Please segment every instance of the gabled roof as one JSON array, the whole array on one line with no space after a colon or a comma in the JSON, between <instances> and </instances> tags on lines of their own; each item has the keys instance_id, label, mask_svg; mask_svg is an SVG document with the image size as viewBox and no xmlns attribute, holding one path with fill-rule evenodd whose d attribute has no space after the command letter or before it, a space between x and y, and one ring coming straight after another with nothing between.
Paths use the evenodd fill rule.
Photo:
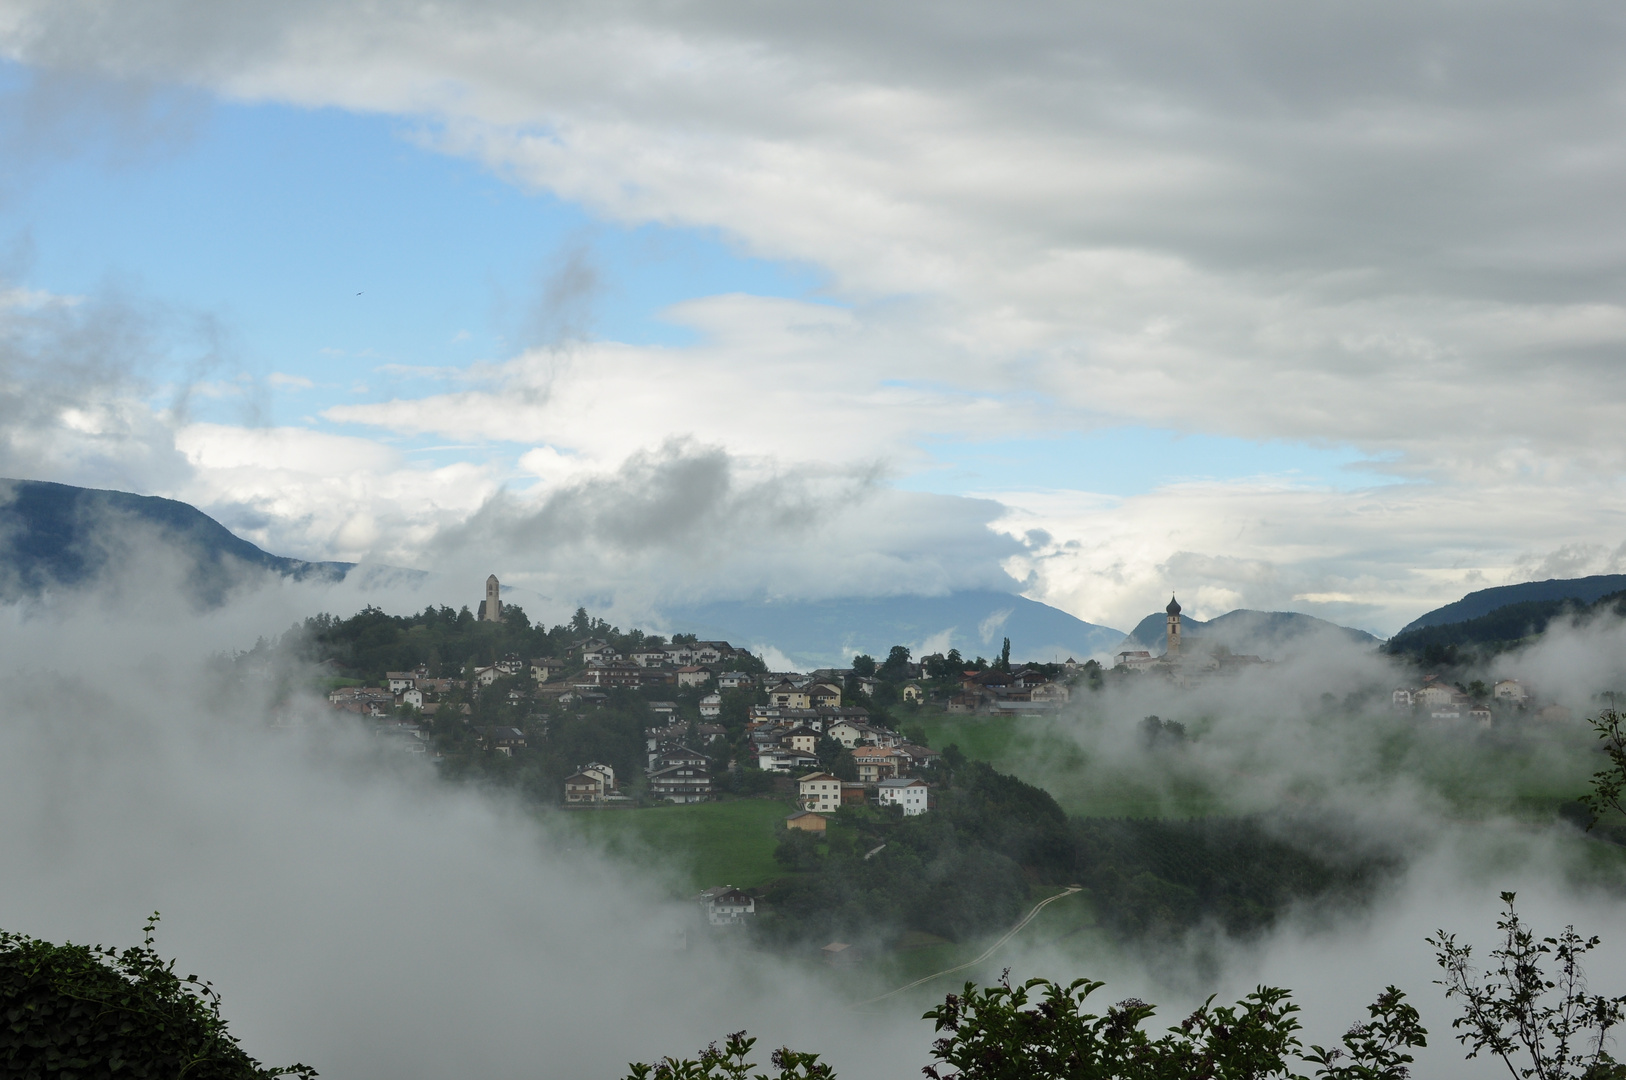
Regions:
<instances>
[{"instance_id":1,"label":"gabled roof","mask_svg":"<svg viewBox=\"0 0 1626 1080\"><path fill-rule=\"evenodd\" d=\"M705 764L699 764L691 762L677 762L670 765L650 771L647 775L650 780L656 780L676 771L687 769L693 769L701 771L709 780L709 770Z\"/></svg>"}]
</instances>

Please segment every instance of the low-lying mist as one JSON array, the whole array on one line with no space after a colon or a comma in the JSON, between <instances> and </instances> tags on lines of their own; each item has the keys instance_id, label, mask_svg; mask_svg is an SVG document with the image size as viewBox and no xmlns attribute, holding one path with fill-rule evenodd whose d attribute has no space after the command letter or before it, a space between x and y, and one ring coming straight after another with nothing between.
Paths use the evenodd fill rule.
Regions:
<instances>
[{"instance_id":1,"label":"low-lying mist","mask_svg":"<svg viewBox=\"0 0 1626 1080\"><path fill-rule=\"evenodd\" d=\"M1489 947L1500 889L1519 890L1521 908L1546 932L1571 922L1607 941L1592 971L1600 992L1626 990L1626 916L1615 849L1586 838L1527 795L1574 798L1594 766L1585 709L1618 678L1621 633L1545 642L1524 656L1502 658L1543 693L1576 709L1571 724L1485 730L1394 715L1386 706L1399 671L1387 660L1329 640L1278 662L1183 687L1151 675L1077 693L1065 715L1026 724L1001 766L1048 788L1076 815L1138 791L1148 813L1335 817L1345 830L1404 851L1404 867L1365 906L1289 913L1264 935L1237 941L1206 927L1174 939L1120 943L1099 932L1048 936L1042 920L981 968L878 1003L853 1005L889 988L863 969L841 972L766 951L720 946L693 932L669 853L647 852L636 862L596 852L556 816L495 792L441 782L426 764L379 753L363 729L316 698L272 712L267 687L222 677L217 654L245 648L318 610L419 609L427 597L308 582L242 590L225 607L201 613L179 598L182 569L155 555L114 587L0 611L0 926L54 940L134 942L147 912L162 911L157 948L217 985L234 1032L261 1061L308 1061L329 1077L615 1077L628 1061L690 1052L731 1030L823 1054L845 1078L916 1076L933 1036L919 1012L966 977L1106 978L1105 1001L1135 995L1158 1003L1168 1023L1213 991L1234 999L1261 981L1290 987L1305 1009L1306 1041L1334 1041L1388 982L1406 989L1433 1033L1418 1076L1491 1076L1491 1062L1462 1063L1423 937L1441 926ZM1152 714L1186 725L1186 740L1149 743L1141 721Z\"/></svg>"},{"instance_id":2,"label":"low-lying mist","mask_svg":"<svg viewBox=\"0 0 1626 1080\"><path fill-rule=\"evenodd\" d=\"M162 911L158 947L218 985L235 1034L261 1060L305 1060L329 1077L610 1076L630 1060L685 1050L745 1026L773 1043L825 1044L825 1032L847 1032L863 1045L861 1058L830 1045L830 1055L854 1076L883 1061L892 1075L922 1059L929 1031L847 1011L840 995L762 955L743 960L693 939L680 949L688 911L667 898L663 877L595 856L504 799L440 783L423 767L379 756L367 736L317 701L272 725L261 694L221 680L210 655L288 621L289 605L336 602L301 588L270 591L202 616L178 601L155 565L152 588L139 594L128 580L114 606L101 594L62 598L45 610L6 609L0 623L0 821L0 926L56 940L134 942L146 912Z\"/></svg>"}]
</instances>

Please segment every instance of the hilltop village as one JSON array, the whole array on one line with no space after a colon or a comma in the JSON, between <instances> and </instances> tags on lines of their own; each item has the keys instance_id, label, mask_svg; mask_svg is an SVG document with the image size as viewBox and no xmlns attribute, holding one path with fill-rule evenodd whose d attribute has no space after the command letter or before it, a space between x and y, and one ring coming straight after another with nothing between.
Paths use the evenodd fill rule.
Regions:
<instances>
[{"instance_id":1,"label":"hilltop village","mask_svg":"<svg viewBox=\"0 0 1626 1080\"><path fill-rule=\"evenodd\" d=\"M867 895L869 877L891 881L881 892L928 915L942 906L928 891L917 896L886 873L894 858L936 857L946 829L961 839L990 836L989 812L1006 824L1034 813L1041 795L962 752L952 739L981 741L982 720L1052 714L1088 692L1155 679L1194 688L1213 678L1269 669L1271 661L1186 642L1177 600L1164 615L1170 645L1160 657L1126 649L1110 669L1092 660L1029 665L1012 661L1008 639L994 658L964 658L956 650L917 657L900 644L880 658L857 654L846 667L774 671L760 657L730 641L619 630L579 609L567 625L535 626L518 606L503 602L494 576L479 605L396 617L371 607L345 620L321 615L233 662L269 675L275 656L298 656L291 682L305 682L313 665L322 675L330 707L362 719L381 753L418 755L448 780L497 786L558 810L598 837L670 827L674 811L709 844L730 851L736 869L749 850L768 864L708 877L740 882L706 889L698 898L705 923L721 928L747 923L783 938L847 934L864 920L862 903L832 922L832 897ZM1455 685L1433 675L1420 675L1420 685L1363 691L1358 700L1324 704L1355 717L1386 706L1426 723L1553 721L1567 716L1516 679ZM1147 754L1169 753L1193 736L1180 721L1149 716L1138 722ZM987 852L968 859L963 874L991 894L1016 887ZM848 963L855 954L838 938L826 959ZM646 816L626 810L672 808Z\"/></svg>"},{"instance_id":2,"label":"hilltop village","mask_svg":"<svg viewBox=\"0 0 1626 1080\"><path fill-rule=\"evenodd\" d=\"M941 755L907 719L925 705L964 715L1006 715L1053 712L1069 701L1074 683L1101 675L1095 662L1016 666L1009 661L1009 642L998 659L965 661L956 651L914 659L907 648L895 645L884 660L857 655L850 667L770 672L760 658L726 641L620 632L580 612L572 625L543 632L501 599L499 581L492 575L476 614L431 611L393 630L407 640L424 630L495 642L540 644L546 656L509 651L471 657L453 671L429 658L407 669L386 669L373 679L336 676L327 698L333 708L370 718L385 743L448 765L471 749L512 759L528 757L543 742L621 749L621 753L583 754L558 778L550 800L567 809L600 809L662 802L684 804L708 801L726 793L773 793L791 796L799 808L785 824L793 829L821 832L827 815L844 806L894 807L909 817L932 809L932 770ZM641 736L636 759L625 752L625 741L592 736L614 730L624 736L635 719ZM362 640L391 620L380 612L356 617L379 625L353 635ZM359 666L329 657L321 661L332 671Z\"/></svg>"},{"instance_id":3,"label":"hilltop village","mask_svg":"<svg viewBox=\"0 0 1626 1080\"><path fill-rule=\"evenodd\" d=\"M932 766L940 755L908 720L921 710L970 716L1031 715L1058 711L1083 687L1099 687L1104 678L1161 676L1183 685L1272 663L1257 656L1185 648L1179 602L1172 598L1166 612L1167 650L1155 658L1146 650L1122 650L1110 672L1095 661L1019 665L1010 661L1008 641L995 659L964 660L957 651L914 658L905 646L894 646L883 660L857 655L849 667L770 672L759 657L726 641L621 632L579 611L569 626L533 627L519 608L504 604L494 575L475 610L433 609L404 620L368 610L343 624L328 622L309 628L330 679L328 698L333 708L369 717L386 743L455 771L472 767L473 755L512 758L537 797L569 809L704 802L725 794L773 792L796 800L801 813L822 814L842 805L900 806L910 815L932 808ZM1492 722L1493 710L1553 721L1568 715L1562 706L1540 704L1529 687L1514 680L1457 686L1428 674L1419 686L1395 688L1390 707L1429 719ZM804 817L793 827L819 829L817 817Z\"/></svg>"}]
</instances>

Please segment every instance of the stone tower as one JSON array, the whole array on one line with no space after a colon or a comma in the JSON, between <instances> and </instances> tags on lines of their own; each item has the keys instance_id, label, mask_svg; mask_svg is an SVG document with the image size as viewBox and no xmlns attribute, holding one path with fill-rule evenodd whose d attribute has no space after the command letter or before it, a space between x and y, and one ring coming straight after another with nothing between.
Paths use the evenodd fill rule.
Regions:
<instances>
[{"instance_id":1,"label":"stone tower","mask_svg":"<svg viewBox=\"0 0 1626 1080\"><path fill-rule=\"evenodd\" d=\"M493 574L488 577L486 584L485 596L480 615L480 621L497 622L501 621L500 585L497 577Z\"/></svg>"},{"instance_id":2,"label":"stone tower","mask_svg":"<svg viewBox=\"0 0 1626 1080\"><path fill-rule=\"evenodd\" d=\"M1167 621L1167 642L1166 657L1170 659L1178 659L1180 655L1181 635L1181 607L1171 593L1171 600L1166 609Z\"/></svg>"}]
</instances>

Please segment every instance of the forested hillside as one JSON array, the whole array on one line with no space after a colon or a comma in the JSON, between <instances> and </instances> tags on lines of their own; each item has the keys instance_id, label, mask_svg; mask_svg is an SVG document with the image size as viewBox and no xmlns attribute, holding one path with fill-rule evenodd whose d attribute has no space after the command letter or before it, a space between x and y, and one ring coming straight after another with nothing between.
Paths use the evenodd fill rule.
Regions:
<instances>
[{"instance_id":1,"label":"forested hillside","mask_svg":"<svg viewBox=\"0 0 1626 1080\"><path fill-rule=\"evenodd\" d=\"M1185 820L1068 818L1048 793L979 762L968 762L951 747L936 772L937 804L929 814L905 819L868 809L842 809L827 840L787 830L776 856L792 873L768 890L763 932L775 941L866 941L883 945L911 930L959 941L1009 925L1031 901L1031 888L1079 884L1087 890L1099 924L1120 938L1151 939L1211 922L1237 936L1265 930L1293 903L1316 901L1359 903L1400 863L1397 854L1350 843L1326 822L1314 826L1253 818L1216 818Z\"/></svg>"},{"instance_id":2,"label":"forested hillside","mask_svg":"<svg viewBox=\"0 0 1626 1080\"><path fill-rule=\"evenodd\" d=\"M1424 626L1402 632L1387 642L1384 649L1391 654L1414 657L1430 665L1458 663L1508 650L1545 633L1555 620L1567 620L1573 625L1584 625L1605 612L1626 617L1626 591L1616 591L1588 603L1571 598L1521 601L1497 608L1486 614L1462 621Z\"/></svg>"}]
</instances>

